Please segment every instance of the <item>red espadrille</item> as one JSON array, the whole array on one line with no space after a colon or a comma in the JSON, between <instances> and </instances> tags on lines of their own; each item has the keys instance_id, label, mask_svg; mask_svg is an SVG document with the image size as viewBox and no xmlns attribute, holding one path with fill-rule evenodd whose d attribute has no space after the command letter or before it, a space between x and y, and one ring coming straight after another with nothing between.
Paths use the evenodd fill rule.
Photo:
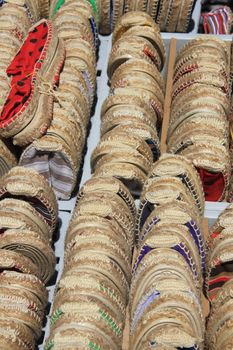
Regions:
<instances>
[{"instance_id":1,"label":"red espadrille","mask_svg":"<svg viewBox=\"0 0 233 350\"><path fill-rule=\"evenodd\" d=\"M7 74L11 76L11 89L6 99L1 112L0 119L0 136L4 138L13 137L14 144L21 145L26 145L44 134L51 123L53 99L52 90L58 81L61 67L64 61L65 53L63 42L58 37L55 29L52 23L47 20L42 20L31 28L26 39L7 69Z\"/></svg>"}]
</instances>

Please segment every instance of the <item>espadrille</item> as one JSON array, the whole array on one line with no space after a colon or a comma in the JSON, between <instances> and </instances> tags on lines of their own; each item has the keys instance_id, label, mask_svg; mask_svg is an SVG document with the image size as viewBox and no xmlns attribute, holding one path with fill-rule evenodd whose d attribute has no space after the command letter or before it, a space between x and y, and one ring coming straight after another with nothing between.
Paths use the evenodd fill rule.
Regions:
<instances>
[{"instance_id":1,"label":"espadrille","mask_svg":"<svg viewBox=\"0 0 233 350\"><path fill-rule=\"evenodd\" d=\"M208 298L211 300L214 300L223 287L226 282L232 280L232 266L231 247L232 243L231 224L230 224L232 216L232 205L230 205L218 218L215 224L211 227L210 234L208 241L208 246L206 280L206 286Z\"/></svg>"},{"instance_id":2,"label":"espadrille","mask_svg":"<svg viewBox=\"0 0 233 350\"><path fill-rule=\"evenodd\" d=\"M145 116L146 110L141 111L137 112L138 111L131 112L131 105L125 106L120 106L120 115L111 108L106 114L106 120L104 115L103 119L102 117L103 122L101 124L101 135L104 135L111 130L116 132L116 134L119 132L126 132L131 135L134 135L139 137L147 143L151 150L153 155L153 160L156 161L160 154L160 145L158 133L155 127L148 117L148 113Z\"/></svg>"},{"instance_id":3,"label":"espadrille","mask_svg":"<svg viewBox=\"0 0 233 350\"><path fill-rule=\"evenodd\" d=\"M114 308L110 305L110 307L107 306L104 299L103 300L94 295L88 295L75 293L71 293L67 290L67 295L65 299L56 297L56 300L55 300L53 312L51 317L53 321L50 329L54 329L56 331L66 325L63 323L62 325L62 319L63 315L66 316L66 313L61 314L63 310L64 305L65 306L69 307L69 303L72 307L72 305L83 304L84 308L87 302L91 303L90 304L90 307L96 305L114 318L117 324L122 324L122 315L120 316ZM74 311L72 311L73 315L73 316L77 321L77 315L75 315ZM55 315L59 313L60 310L60 319ZM56 321L60 320L60 324ZM71 309L70 312L71 314Z\"/></svg>"},{"instance_id":4,"label":"espadrille","mask_svg":"<svg viewBox=\"0 0 233 350\"><path fill-rule=\"evenodd\" d=\"M47 303L48 296L48 292L43 283L40 279L33 274L26 273L25 271L21 272L13 271L9 270L5 270L0 274L1 287L7 288L15 290L19 290L21 291L25 290L25 293L30 293L37 297L43 306L45 309L45 307Z\"/></svg>"},{"instance_id":5,"label":"espadrille","mask_svg":"<svg viewBox=\"0 0 233 350\"><path fill-rule=\"evenodd\" d=\"M6 174L9 170L17 165L17 160L16 156L13 151L9 148L7 146L1 139L0 141L0 175L1 177Z\"/></svg>"},{"instance_id":6,"label":"espadrille","mask_svg":"<svg viewBox=\"0 0 233 350\"><path fill-rule=\"evenodd\" d=\"M32 331L35 335L35 339L38 340L41 334L41 332L43 317L39 316L36 312L31 310L25 306L13 305L9 302L8 305L1 304L0 308L2 316L10 320L16 321L23 324L32 329Z\"/></svg>"},{"instance_id":7,"label":"espadrille","mask_svg":"<svg viewBox=\"0 0 233 350\"><path fill-rule=\"evenodd\" d=\"M121 132L114 132L110 131L104 135L94 151L92 155L91 164L93 170L99 167L101 162L104 161L104 157L113 153L122 153L122 162L126 155L130 157L130 155L137 154L137 160L132 164L138 165L143 171L148 172L153 161L152 153L151 150L145 141L133 135L129 137L127 133Z\"/></svg>"},{"instance_id":8,"label":"espadrille","mask_svg":"<svg viewBox=\"0 0 233 350\"><path fill-rule=\"evenodd\" d=\"M211 307L212 305L210 316L208 320L207 326L206 339L206 343L208 344L209 348L218 349L222 346L226 346L232 343L232 335L230 331L232 324L232 280L227 281L229 282L225 282L216 294L216 298L211 300Z\"/></svg>"},{"instance_id":9,"label":"espadrille","mask_svg":"<svg viewBox=\"0 0 233 350\"><path fill-rule=\"evenodd\" d=\"M158 177L146 182L146 189L144 185L143 193L141 195L141 200L139 212L139 216L145 216L149 213L152 208L164 203L168 203L173 200L177 200L183 202L185 202L191 206L191 207L196 205L195 201L191 194L183 183L180 179L169 176L164 176L158 178Z\"/></svg>"},{"instance_id":10,"label":"espadrille","mask_svg":"<svg viewBox=\"0 0 233 350\"><path fill-rule=\"evenodd\" d=\"M230 161L229 152L225 147L220 144L210 145L206 142L199 142L198 144L190 145L178 153L188 158L188 159L192 161L198 171L202 181L206 200L215 201L222 201L227 196L227 192L229 183L230 175Z\"/></svg>"},{"instance_id":11,"label":"espadrille","mask_svg":"<svg viewBox=\"0 0 233 350\"><path fill-rule=\"evenodd\" d=\"M200 216L198 210L194 206L192 207L188 204L186 202L182 202L178 200L173 200L173 201L156 206L150 211L144 215L140 215L137 221L136 227L140 235L142 241L152 227L158 222L162 220L179 224L186 224L191 230L194 226L196 230L196 228L200 227Z\"/></svg>"},{"instance_id":12,"label":"espadrille","mask_svg":"<svg viewBox=\"0 0 233 350\"><path fill-rule=\"evenodd\" d=\"M200 211L201 216L204 211L204 195L202 185L198 173L195 169L192 163L186 158L179 155L167 154L163 154L160 158L158 162L154 164L149 175L148 181L145 184L144 189L144 193L145 193L150 182L153 182L153 178L167 176L173 176L181 179L182 183L185 185L192 195L196 202L196 204Z\"/></svg>"},{"instance_id":13,"label":"espadrille","mask_svg":"<svg viewBox=\"0 0 233 350\"><path fill-rule=\"evenodd\" d=\"M85 251L86 254L97 253L101 256L104 255L109 257L114 260L124 273L129 282L131 275L131 269L129 258L124 252L118 244L110 239L108 239L104 236L98 235L95 239L90 237L86 237L82 239L80 238L73 246L66 255L66 260L71 259L81 251Z\"/></svg>"},{"instance_id":14,"label":"espadrille","mask_svg":"<svg viewBox=\"0 0 233 350\"><path fill-rule=\"evenodd\" d=\"M48 350L54 347L59 350L64 349L64 345L67 350L74 350L82 348L99 349L108 350L109 346L109 342L111 345L111 349L116 350L116 346L104 333L99 331L97 326L93 325L89 325L86 321L84 327L80 327L78 322L69 322L70 318L68 315L67 319L67 323L71 323L71 327L57 332L46 341L45 350Z\"/></svg>"},{"instance_id":15,"label":"espadrille","mask_svg":"<svg viewBox=\"0 0 233 350\"><path fill-rule=\"evenodd\" d=\"M201 256L199 252L200 248L198 243L196 243L195 238L188 232L187 228L180 225L175 225L170 231L167 224L161 225L155 226L140 245L139 250L139 258L137 259L136 266L144 257L147 252L162 247L169 247L178 251L184 256L189 263L191 270L194 268L199 275L201 281L201 276L204 272L205 266L205 255L203 251Z\"/></svg>"},{"instance_id":16,"label":"espadrille","mask_svg":"<svg viewBox=\"0 0 233 350\"><path fill-rule=\"evenodd\" d=\"M47 93L46 89L49 85L50 90L58 81L60 70L64 60L64 47L62 41L58 39L55 28L50 21L43 20L30 29L29 33L23 44L7 69L7 74L12 75L11 84L11 89L2 109L1 114L1 136L4 138L14 136L14 144L24 145L43 135L46 131L51 121L53 96ZM27 53L31 63L29 67L26 66L25 51Z\"/></svg>"},{"instance_id":17,"label":"espadrille","mask_svg":"<svg viewBox=\"0 0 233 350\"><path fill-rule=\"evenodd\" d=\"M176 317L171 317L174 323L177 322L185 328L187 328L195 334L197 338L203 339L204 327L204 319L201 310L201 304L192 292L185 291L179 290L165 290L165 291L157 289L157 293L152 289L149 294L151 293L151 295L147 296L143 299L149 299L147 303L147 308L144 309L145 313L143 316L140 312L134 320L133 327L131 328L131 332L135 341L137 337L140 337L139 333L139 329L144 330L146 322L154 312L154 316L156 315L155 310L159 313L163 310L165 319L169 312L169 307L171 308L170 312L177 309ZM169 321L164 321L164 325L169 324ZM157 322L155 317L154 322L154 326ZM153 325L152 316L151 318L152 323ZM185 325L185 318L187 323ZM149 298L151 296L151 301Z\"/></svg>"},{"instance_id":18,"label":"espadrille","mask_svg":"<svg viewBox=\"0 0 233 350\"><path fill-rule=\"evenodd\" d=\"M126 203L119 196L106 192L92 192L94 193L89 193L79 199L78 204L75 211L73 215L74 218L81 214L85 212L88 214L100 215L105 217L106 215L111 216L122 225L123 228L128 228L133 233L135 226L135 219Z\"/></svg>"},{"instance_id":19,"label":"espadrille","mask_svg":"<svg viewBox=\"0 0 233 350\"><path fill-rule=\"evenodd\" d=\"M89 227L88 230L82 229L77 229L73 230L72 235L70 234L68 242L66 245L65 258L77 248L75 247L79 245L79 239L83 242L87 242L89 244L90 241L92 241L92 236L96 236L96 240L99 242L103 242L105 245L108 244L112 245L112 244L119 248L119 251L121 251L120 256L123 252L124 257L131 263L132 255L130 251L129 252L130 247L131 246L127 245L127 241L122 237L117 237L115 233L103 228L100 229L94 228Z\"/></svg>"},{"instance_id":20,"label":"espadrille","mask_svg":"<svg viewBox=\"0 0 233 350\"><path fill-rule=\"evenodd\" d=\"M131 58L141 58L150 63L154 64L161 72L163 64L160 57L158 52L150 42L148 39L142 38L137 36L122 37L113 45L108 64L108 76L111 80L111 77L114 72L120 65L126 61Z\"/></svg>"},{"instance_id":21,"label":"espadrille","mask_svg":"<svg viewBox=\"0 0 233 350\"><path fill-rule=\"evenodd\" d=\"M98 192L105 192L105 191L116 194L124 200L127 205L134 216L136 215L136 210L133 198L132 197L126 186L125 186L117 179L113 177L106 178L102 177L96 177L87 181L80 190L78 195L77 200L82 197L87 193Z\"/></svg>"},{"instance_id":22,"label":"espadrille","mask_svg":"<svg viewBox=\"0 0 233 350\"><path fill-rule=\"evenodd\" d=\"M0 345L2 350L9 350L7 349L18 350L27 349L27 344L25 344L22 340L17 338L16 335L13 339L12 335L10 335L3 333L5 334L1 334Z\"/></svg>"},{"instance_id":23,"label":"espadrille","mask_svg":"<svg viewBox=\"0 0 233 350\"><path fill-rule=\"evenodd\" d=\"M112 78L119 74L130 73L131 71L133 75L134 73L132 72L138 72L143 73L152 77L157 83L164 94L165 90L164 81L161 74L158 70L153 64L141 59L132 58L130 59L124 63L122 63L119 67L114 73Z\"/></svg>"},{"instance_id":24,"label":"espadrille","mask_svg":"<svg viewBox=\"0 0 233 350\"><path fill-rule=\"evenodd\" d=\"M132 13L128 13L121 17L121 18L118 22L114 31L113 38L113 44L128 30L136 25L144 27L151 27L155 29L159 34L159 29L158 27L153 20L150 15L141 11L134 11L132 15Z\"/></svg>"},{"instance_id":25,"label":"espadrille","mask_svg":"<svg viewBox=\"0 0 233 350\"><path fill-rule=\"evenodd\" d=\"M87 254L84 250L75 255L71 259L66 261L64 268L64 273L71 269L75 270L80 268L84 271L91 271L105 276L113 282L117 287L119 291L123 295L127 298L129 290L129 284L124 273L117 263L113 261L110 257L103 255L98 254L98 252L94 252Z\"/></svg>"},{"instance_id":26,"label":"espadrille","mask_svg":"<svg viewBox=\"0 0 233 350\"><path fill-rule=\"evenodd\" d=\"M54 194L51 188L46 180L40 175L35 170L23 167L15 167L3 177L0 182L0 198L5 198L9 197L12 198L16 197L18 198L23 198L33 206L45 219L50 226L52 231L54 231L57 223L58 213L58 208L56 199Z\"/></svg>"},{"instance_id":27,"label":"espadrille","mask_svg":"<svg viewBox=\"0 0 233 350\"><path fill-rule=\"evenodd\" d=\"M31 0L8 0L4 2L3 10L7 10L10 6L11 7L16 10L14 11L19 11L24 12L27 16L31 23L31 24L35 24L40 18L40 13L38 0L33 1Z\"/></svg>"},{"instance_id":28,"label":"espadrille","mask_svg":"<svg viewBox=\"0 0 233 350\"><path fill-rule=\"evenodd\" d=\"M149 107L151 107L154 113L157 120L158 125L157 123L158 128L160 128L163 117L163 105L159 100L157 96L153 93L151 91L145 90L142 88L133 88L133 86L128 86L130 87L124 86L126 87L120 87L114 88L111 93L112 94L118 95L119 97L124 96L130 95L132 96L136 96L143 99Z\"/></svg>"},{"instance_id":29,"label":"espadrille","mask_svg":"<svg viewBox=\"0 0 233 350\"><path fill-rule=\"evenodd\" d=\"M32 168L36 170L46 178L53 189L57 198L66 199L70 198L71 194L76 183L76 178L81 159L81 155L78 153L72 153L70 148L65 141L65 140L56 135L44 135L43 137L35 141L25 149L21 156L20 165Z\"/></svg>"},{"instance_id":30,"label":"espadrille","mask_svg":"<svg viewBox=\"0 0 233 350\"><path fill-rule=\"evenodd\" d=\"M1 255L0 262L1 270L10 270L18 272L32 274L36 276L37 277L39 277L39 273L38 268L30 259L30 258L26 257L21 253L5 249L1 249Z\"/></svg>"},{"instance_id":31,"label":"espadrille","mask_svg":"<svg viewBox=\"0 0 233 350\"><path fill-rule=\"evenodd\" d=\"M63 6L59 12L53 17L53 21L54 21L57 27L61 27L57 30L61 33L65 28L78 29L79 25L83 25L86 29L86 33L90 33L88 35L90 45L92 46L94 50L93 52L95 55L95 37L93 34L91 23L89 19L92 16L86 14L85 8L84 6L84 10L78 6L71 6L68 4L64 6Z\"/></svg>"},{"instance_id":32,"label":"espadrille","mask_svg":"<svg viewBox=\"0 0 233 350\"><path fill-rule=\"evenodd\" d=\"M96 303L81 302L77 302L79 301L71 303L63 303L61 309L63 312L60 319L55 323L56 328L54 330L52 329L50 336L52 336L61 329L63 328L62 320L66 317L71 317L75 319L76 327L77 329L81 328L81 330L86 323L88 329L89 324L91 328L97 326L96 333L100 332L106 335L107 339L111 339L111 343L114 344L114 350L121 346L123 329L121 324L119 324L114 318L111 312L107 312ZM59 327L59 323L61 326Z\"/></svg>"},{"instance_id":33,"label":"espadrille","mask_svg":"<svg viewBox=\"0 0 233 350\"><path fill-rule=\"evenodd\" d=\"M221 201L227 199L230 174L229 135L227 131L229 128L228 116L230 111L230 85L229 74L230 64L229 51L226 44L221 39L204 36L195 39L184 45L177 55L174 70L172 99L170 124L168 134L168 150L173 153L182 155L190 159L198 171L201 178L206 200L213 201ZM209 130L208 135L205 129Z\"/></svg>"},{"instance_id":34,"label":"espadrille","mask_svg":"<svg viewBox=\"0 0 233 350\"><path fill-rule=\"evenodd\" d=\"M152 250L143 257L143 261L139 261L137 266L133 273L132 278L130 294L130 304L132 308L133 300L137 301L138 297L134 297L140 293L141 287L150 283L154 283L159 279L171 276L177 278L184 280L184 282L196 290L196 293L199 297L202 287L196 277L192 272L186 260L180 253L175 250L166 248L161 248L157 250Z\"/></svg>"},{"instance_id":35,"label":"espadrille","mask_svg":"<svg viewBox=\"0 0 233 350\"><path fill-rule=\"evenodd\" d=\"M43 216L30 204L21 199L9 198L5 198L0 201L0 223L1 229L5 231L8 228L12 228L16 229L21 228L27 228L31 229L36 232L38 232L47 239L51 239L53 232Z\"/></svg>"},{"instance_id":36,"label":"espadrille","mask_svg":"<svg viewBox=\"0 0 233 350\"><path fill-rule=\"evenodd\" d=\"M135 328L136 324L140 317L143 317L144 310L144 301L148 300L154 293L158 295L157 291L170 292L176 290L176 292L180 290L194 295L198 295L196 288L193 284L189 285L188 286L187 282L178 276L171 276L168 281L167 276L161 277L163 276L157 276L157 280L148 280L145 284L139 282L137 286L137 293L134 297L130 302L130 316L131 320L132 328Z\"/></svg>"},{"instance_id":37,"label":"espadrille","mask_svg":"<svg viewBox=\"0 0 233 350\"><path fill-rule=\"evenodd\" d=\"M28 348L32 349L35 345L35 341L34 337L32 333L28 327L24 325L11 320L12 321L8 320L0 319L0 328L2 332L6 335L6 334L12 337L12 338L17 337L19 341L20 343L20 341L25 344Z\"/></svg>"},{"instance_id":38,"label":"espadrille","mask_svg":"<svg viewBox=\"0 0 233 350\"><path fill-rule=\"evenodd\" d=\"M72 240L73 238L78 237L78 232L88 232L88 230L92 231L93 229L100 230L100 232L105 231L109 232L113 237L117 236L121 241L123 241L126 247L129 247L128 252L131 256L132 252L132 248L134 240L134 233L129 230L125 230L114 218L108 217L102 217L97 214L84 214L82 215L77 216L76 217L74 213L71 219L66 237L65 245L67 246ZM77 231L77 236L76 234Z\"/></svg>"},{"instance_id":39,"label":"espadrille","mask_svg":"<svg viewBox=\"0 0 233 350\"><path fill-rule=\"evenodd\" d=\"M225 61L228 61L229 57L227 52L228 52L226 43L220 39L215 37L203 36L202 36L186 43L179 52L176 58L176 61L182 56L188 52L188 50L193 51L193 50L196 46L201 47L205 49L205 47L212 47L218 51L223 55Z\"/></svg>"},{"instance_id":40,"label":"espadrille","mask_svg":"<svg viewBox=\"0 0 233 350\"><path fill-rule=\"evenodd\" d=\"M57 293L57 296L65 296L65 293L71 293L83 294L87 293L87 295L96 292L103 301L105 299L106 304L111 304L114 308L119 310L119 314L124 318L125 317L126 305L127 301L124 294L122 294L112 280L100 272L93 270L89 269L85 272L81 265L78 266L66 271L63 275L59 282ZM83 279L83 284L80 284L80 279L84 278Z\"/></svg>"},{"instance_id":41,"label":"espadrille","mask_svg":"<svg viewBox=\"0 0 233 350\"><path fill-rule=\"evenodd\" d=\"M138 197L140 194L144 183L146 179L146 173L142 170L136 165L129 162L129 158L127 157L122 158L121 154L116 156L117 155L113 153L108 159L108 162L105 157L106 162L105 162L95 170L94 176L113 176L121 180L124 184L130 191L133 196ZM135 162L136 157L130 158Z\"/></svg>"},{"instance_id":42,"label":"espadrille","mask_svg":"<svg viewBox=\"0 0 233 350\"><path fill-rule=\"evenodd\" d=\"M26 257L30 259L37 267L38 265L40 279L45 283L47 283L54 273L55 267L56 262L54 253L48 241L42 236L30 230L26 231L26 230L21 231L17 230L6 230L2 235L0 241L0 248L3 249L10 250L21 253Z\"/></svg>"},{"instance_id":43,"label":"espadrille","mask_svg":"<svg viewBox=\"0 0 233 350\"><path fill-rule=\"evenodd\" d=\"M177 23L176 30L178 32L186 32L188 28L191 18L194 2L193 0L187 0L185 1L183 0L182 3Z\"/></svg>"},{"instance_id":44,"label":"espadrille","mask_svg":"<svg viewBox=\"0 0 233 350\"><path fill-rule=\"evenodd\" d=\"M59 289L55 296L56 299L54 305L55 310L55 303L61 303L65 301L67 296L72 299L78 298L79 295L94 296L99 300L105 303L106 307L111 310L115 313L115 317L119 322L124 323L125 321L125 312L126 312L124 300L117 290L113 283L109 282L111 281L103 276L102 276L89 272L85 273L77 270L70 273L70 275L62 277L62 283L59 284ZM65 282L69 279L70 283L73 277L73 286L68 285L64 286ZM56 320L56 315L54 312L54 317ZM82 281L81 285L79 283Z\"/></svg>"},{"instance_id":45,"label":"espadrille","mask_svg":"<svg viewBox=\"0 0 233 350\"><path fill-rule=\"evenodd\" d=\"M23 8L17 7L12 4L7 4L7 6L5 6L1 9L1 13L0 15L2 23L1 28L1 32L4 33L4 32L16 37L17 38L21 41L25 38L31 25L30 21L26 14L25 13Z\"/></svg>"}]
</instances>

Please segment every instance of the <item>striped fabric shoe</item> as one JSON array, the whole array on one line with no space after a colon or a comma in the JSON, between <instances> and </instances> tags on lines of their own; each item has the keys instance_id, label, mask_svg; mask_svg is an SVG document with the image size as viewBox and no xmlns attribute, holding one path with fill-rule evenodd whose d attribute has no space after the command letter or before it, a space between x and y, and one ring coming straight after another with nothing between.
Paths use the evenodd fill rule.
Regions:
<instances>
[{"instance_id":1,"label":"striped fabric shoe","mask_svg":"<svg viewBox=\"0 0 233 350\"><path fill-rule=\"evenodd\" d=\"M201 18L201 22L205 34L231 34L232 32L233 18L233 14L231 9L227 6L223 6L212 10L211 11L206 13L202 13Z\"/></svg>"}]
</instances>

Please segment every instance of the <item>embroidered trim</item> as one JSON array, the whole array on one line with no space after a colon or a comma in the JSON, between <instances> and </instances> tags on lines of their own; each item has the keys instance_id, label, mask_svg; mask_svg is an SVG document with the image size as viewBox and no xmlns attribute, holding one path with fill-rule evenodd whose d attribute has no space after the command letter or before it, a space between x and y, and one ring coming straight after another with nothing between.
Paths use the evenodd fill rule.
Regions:
<instances>
[{"instance_id":1,"label":"embroidered trim","mask_svg":"<svg viewBox=\"0 0 233 350\"><path fill-rule=\"evenodd\" d=\"M88 0L91 5L93 9L95 14L96 14L96 15L98 19L98 10L97 5L95 1L96 0Z\"/></svg>"},{"instance_id":2,"label":"embroidered trim","mask_svg":"<svg viewBox=\"0 0 233 350\"><path fill-rule=\"evenodd\" d=\"M121 329L116 324L113 320L107 313L100 309L99 308L99 313L102 319L108 323L108 324L111 328L117 335L121 335L122 333Z\"/></svg>"},{"instance_id":3,"label":"embroidered trim","mask_svg":"<svg viewBox=\"0 0 233 350\"><path fill-rule=\"evenodd\" d=\"M146 309L146 308L150 306L150 305L155 299L160 297L160 292L154 288L151 289L153 290L149 290L142 298L137 305L136 309L133 316L131 326L130 332L132 333L134 332L138 322Z\"/></svg>"},{"instance_id":4,"label":"embroidered trim","mask_svg":"<svg viewBox=\"0 0 233 350\"><path fill-rule=\"evenodd\" d=\"M95 350L101 350L101 347L97 345L90 341L88 345L89 348Z\"/></svg>"},{"instance_id":5,"label":"embroidered trim","mask_svg":"<svg viewBox=\"0 0 233 350\"><path fill-rule=\"evenodd\" d=\"M109 296L114 300L118 299L117 298L113 292L108 288L103 286L104 285L99 284L101 285L99 285L100 291L107 293L108 297Z\"/></svg>"},{"instance_id":6,"label":"embroidered trim","mask_svg":"<svg viewBox=\"0 0 233 350\"><path fill-rule=\"evenodd\" d=\"M96 23L93 17L91 15L89 18L89 21L93 35L95 44L96 51L99 45L98 31Z\"/></svg>"},{"instance_id":7,"label":"embroidered trim","mask_svg":"<svg viewBox=\"0 0 233 350\"><path fill-rule=\"evenodd\" d=\"M32 25L33 24L36 22L36 21L34 17L33 16L33 15L30 10L29 6L26 4L24 4L23 7L25 8L26 12L27 15Z\"/></svg>"},{"instance_id":8,"label":"embroidered trim","mask_svg":"<svg viewBox=\"0 0 233 350\"><path fill-rule=\"evenodd\" d=\"M54 346L55 345L53 340L49 340L47 344L45 346L44 350L49 350L53 348Z\"/></svg>"},{"instance_id":9,"label":"embroidered trim","mask_svg":"<svg viewBox=\"0 0 233 350\"><path fill-rule=\"evenodd\" d=\"M185 224L186 227L188 227L190 233L194 239L198 249L199 253L201 257L201 260L202 270L204 274L205 268L205 248L203 238L199 228L197 227L196 223L192 220Z\"/></svg>"},{"instance_id":10,"label":"embroidered trim","mask_svg":"<svg viewBox=\"0 0 233 350\"><path fill-rule=\"evenodd\" d=\"M59 309L55 310L55 311L51 317L50 324L53 325L54 325L61 316L62 315L65 313L60 309Z\"/></svg>"}]
</instances>

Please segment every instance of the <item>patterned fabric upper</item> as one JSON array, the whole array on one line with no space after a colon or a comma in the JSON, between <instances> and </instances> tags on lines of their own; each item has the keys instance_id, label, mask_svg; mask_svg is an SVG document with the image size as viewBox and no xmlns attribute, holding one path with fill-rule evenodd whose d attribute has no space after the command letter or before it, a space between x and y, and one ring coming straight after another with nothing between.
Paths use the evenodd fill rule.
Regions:
<instances>
[{"instance_id":1,"label":"patterned fabric upper","mask_svg":"<svg viewBox=\"0 0 233 350\"><path fill-rule=\"evenodd\" d=\"M3 121L9 120L16 114L17 114L28 99L32 91L32 75L36 69L34 68L40 69L42 62L40 58L45 45L48 33L48 27L46 21L37 26L34 30L30 32L17 54L12 61L8 67L6 71L8 75L12 76L11 83L11 89L3 107L2 112L0 118L0 122Z\"/></svg>"},{"instance_id":2,"label":"patterned fabric upper","mask_svg":"<svg viewBox=\"0 0 233 350\"><path fill-rule=\"evenodd\" d=\"M205 195L205 200L208 201L219 201L224 191L225 185L223 174L219 172L220 173L213 173L208 171L204 169L197 169L199 173L202 182Z\"/></svg>"},{"instance_id":3,"label":"patterned fabric upper","mask_svg":"<svg viewBox=\"0 0 233 350\"><path fill-rule=\"evenodd\" d=\"M232 30L232 26L233 16L231 9L227 6L222 7L218 8L206 13L202 13L202 17L201 20L203 25L204 33L207 34L230 34Z\"/></svg>"}]
</instances>

